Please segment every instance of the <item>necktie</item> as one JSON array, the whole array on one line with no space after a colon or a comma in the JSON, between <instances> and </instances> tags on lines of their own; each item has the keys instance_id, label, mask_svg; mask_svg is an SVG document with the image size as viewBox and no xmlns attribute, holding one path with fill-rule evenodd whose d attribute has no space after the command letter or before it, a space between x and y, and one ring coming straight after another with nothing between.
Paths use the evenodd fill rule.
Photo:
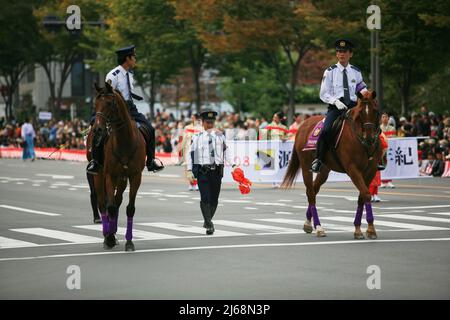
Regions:
<instances>
[{"instance_id":1,"label":"necktie","mask_svg":"<svg viewBox=\"0 0 450 320\"><path fill-rule=\"evenodd\" d=\"M208 134L209 139L208 144L209 144L209 148L210 152L209 151L210 159L210 164L215 164L215 155L212 136L211 134Z\"/></svg>"},{"instance_id":2,"label":"necktie","mask_svg":"<svg viewBox=\"0 0 450 320\"><path fill-rule=\"evenodd\" d=\"M127 84L129 92L129 100L132 100L131 89L130 81L129 76L129 72L127 72L126 75L127 80Z\"/></svg>"},{"instance_id":3,"label":"necktie","mask_svg":"<svg viewBox=\"0 0 450 320\"><path fill-rule=\"evenodd\" d=\"M344 97L344 104L348 106L349 105L351 100L350 99L349 89L348 82L347 73L345 68L344 67L343 74L343 79Z\"/></svg>"}]
</instances>

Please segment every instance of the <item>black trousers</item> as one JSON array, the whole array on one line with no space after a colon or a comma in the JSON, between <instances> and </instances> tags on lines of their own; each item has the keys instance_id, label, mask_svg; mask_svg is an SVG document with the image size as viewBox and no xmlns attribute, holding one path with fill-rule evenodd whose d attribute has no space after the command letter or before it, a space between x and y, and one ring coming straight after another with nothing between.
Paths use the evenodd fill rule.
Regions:
<instances>
[{"instance_id":1,"label":"black trousers","mask_svg":"<svg viewBox=\"0 0 450 320\"><path fill-rule=\"evenodd\" d=\"M217 206L221 187L221 183L223 175L223 171L219 167L215 170L204 170L200 169L197 175L198 185L201 197L201 202L212 205L213 206Z\"/></svg>"},{"instance_id":2,"label":"black trousers","mask_svg":"<svg viewBox=\"0 0 450 320\"><path fill-rule=\"evenodd\" d=\"M340 110L334 105L328 105L328 109L325 120L323 128L318 140L317 145L317 157L322 163L324 160L324 158L329 147L329 142L331 137L330 135L333 123L342 113L346 112L346 110ZM350 108L355 107L356 103L352 101L348 106Z\"/></svg>"}]
</instances>

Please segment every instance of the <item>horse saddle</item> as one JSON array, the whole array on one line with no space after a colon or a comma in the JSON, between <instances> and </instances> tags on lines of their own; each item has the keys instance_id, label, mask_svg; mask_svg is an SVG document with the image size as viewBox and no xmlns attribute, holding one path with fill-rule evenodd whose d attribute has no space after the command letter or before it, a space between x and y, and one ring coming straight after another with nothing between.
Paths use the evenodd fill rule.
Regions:
<instances>
[{"instance_id":1,"label":"horse saddle","mask_svg":"<svg viewBox=\"0 0 450 320\"><path fill-rule=\"evenodd\" d=\"M345 113L339 116L333 123L330 134L330 145L334 145L336 149L338 144L339 143L343 128L345 117ZM306 144L302 151L315 150L317 145L317 142L322 132L323 126L324 126L325 118L316 124L310 134Z\"/></svg>"},{"instance_id":2,"label":"horse saddle","mask_svg":"<svg viewBox=\"0 0 450 320\"><path fill-rule=\"evenodd\" d=\"M144 125L138 122L136 122L137 127L143 136L146 143L146 145L148 145L150 140L150 132L148 128Z\"/></svg>"}]
</instances>

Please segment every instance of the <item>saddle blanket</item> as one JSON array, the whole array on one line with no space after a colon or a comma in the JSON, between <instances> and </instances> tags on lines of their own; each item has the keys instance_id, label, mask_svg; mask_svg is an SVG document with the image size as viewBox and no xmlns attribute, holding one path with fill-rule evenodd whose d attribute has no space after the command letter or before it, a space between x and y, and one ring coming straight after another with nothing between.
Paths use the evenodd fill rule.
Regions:
<instances>
[{"instance_id":1,"label":"saddle blanket","mask_svg":"<svg viewBox=\"0 0 450 320\"><path fill-rule=\"evenodd\" d=\"M316 148L317 142L319 138L321 132L324 125L325 118L324 118L316 124L310 135L306 144L302 151L315 150Z\"/></svg>"}]
</instances>

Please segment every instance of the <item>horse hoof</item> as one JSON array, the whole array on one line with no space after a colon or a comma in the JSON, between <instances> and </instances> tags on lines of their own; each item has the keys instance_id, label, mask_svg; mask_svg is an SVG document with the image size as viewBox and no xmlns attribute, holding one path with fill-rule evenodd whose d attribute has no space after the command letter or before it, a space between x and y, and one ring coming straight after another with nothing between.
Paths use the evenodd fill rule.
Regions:
<instances>
[{"instance_id":1,"label":"horse hoof","mask_svg":"<svg viewBox=\"0 0 450 320\"><path fill-rule=\"evenodd\" d=\"M304 232L309 234L313 232L313 230L312 226L305 223L303 227Z\"/></svg>"},{"instance_id":2,"label":"horse hoof","mask_svg":"<svg viewBox=\"0 0 450 320\"><path fill-rule=\"evenodd\" d=\"M118 243L117 239L116 239L114 234L110 234L106 236L104 240L104 248L107 249L111 249L115 246L119 244Z\"/></svg>"},{"instance_id":3,"label":"horse hoof","mask_svg":"<svg viewBox=\"0 0 450 320\"><path fill-rule=\"evenodd\" d=\"M93 223L96 224L101 224L102 222L101 218L94 218Z\"/></svg>"},{"instance_id":4,"label":"horse hoof","mask_svg":"<svg viewBox=\"0 0 450 320\"><path fill-rule=\"evenodd\" d=\"M374 232L366 232L366 234L367 238L372 240L377 239L377 234Z\"/></svg>"},{"instance_id":5,"label":"horse hoof","mask_svg":"<svg viewBox=\"0 0 450 320\"><path fill-rule=\"evenodd\" d=\"M127 241L125 247L125 251L135 251L135 247L132 241Z\"/></svg>"},{"instance_id":6,"label":"horse hoof","mask_svg":"<svg viewBox=\"0 0 450 320\"><path fill-rule=\"evenodd\" d=\"M354 235L354 239L360 240L365 239L365 238L362 232L356 233L355 231Z\"/></svg>"}]
</instances>

